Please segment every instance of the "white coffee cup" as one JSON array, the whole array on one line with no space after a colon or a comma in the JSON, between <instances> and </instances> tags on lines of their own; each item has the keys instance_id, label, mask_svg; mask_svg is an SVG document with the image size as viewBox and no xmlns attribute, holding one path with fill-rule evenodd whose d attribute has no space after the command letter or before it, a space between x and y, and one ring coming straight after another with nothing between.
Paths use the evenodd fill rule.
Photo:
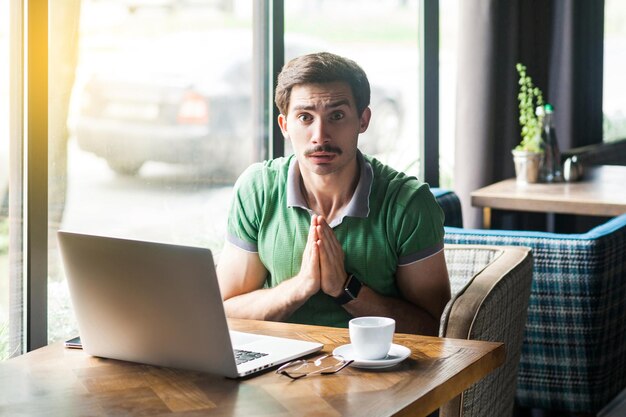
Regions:
<instances>
[{"instance_id":1,"label":"white coffee cup","mask_svg":"<svg viewBox=\"0 0 626 417\"><path fill-rule=\"evenodd\" d=\"M390 349L395 329L395 320L387 317L378 317L373 316L369 317L360 317L350 320L349 325L349 333L352 347L356 358L367 360L373 360L382 359L386 357Z\"/></svg>"}]
</instances>

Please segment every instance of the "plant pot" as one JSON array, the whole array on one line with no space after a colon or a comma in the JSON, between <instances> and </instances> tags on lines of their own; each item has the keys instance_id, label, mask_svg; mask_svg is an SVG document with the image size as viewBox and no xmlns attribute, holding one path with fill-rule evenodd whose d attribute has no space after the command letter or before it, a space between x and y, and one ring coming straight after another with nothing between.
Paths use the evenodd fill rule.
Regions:
<instances>
[{"instance_id":1,"label":"plant pot","mask_svg":"<svg viewBox=\"0 0 626 417\"><path fill-rule=\"evenodd\" d=\"M520 150L512 150L517 182L521 184L535 183L539 181L539 175L541 166L542 166L544 155L543 153Z\"/></svg>"}]
</instances>

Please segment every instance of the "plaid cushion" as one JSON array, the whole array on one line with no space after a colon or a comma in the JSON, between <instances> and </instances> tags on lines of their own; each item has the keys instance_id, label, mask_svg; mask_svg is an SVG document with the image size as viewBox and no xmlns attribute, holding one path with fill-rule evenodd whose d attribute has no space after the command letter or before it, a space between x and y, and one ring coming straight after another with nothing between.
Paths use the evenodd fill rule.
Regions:
<instances>
[{"instance_id":1,"label":"plaid cushion","mask_svg":"<svg viewBox=\"0 0 626 417\"><path fill-rule=\"evenodd\" d=\"M454 192L439 188L431 188L431 191L444 212L445 216L444 225L452 227L462 227L462 213L460 199Z\"/></svg>"},{"instance_id":2,"label":"plaid cushion","mask_svg":"<svg viewBox=\"0 0 626 417\"><path fill-rule=\"evenodd\" d=\"M533 248L534 273L527 321L518 377L517 399L522 406L574 412L596 413L626 386L626 213L584 234L560 234L536 232L461 229L446 227L445 243L505 245L519 245Z\"/></svg>"}]
</instances>

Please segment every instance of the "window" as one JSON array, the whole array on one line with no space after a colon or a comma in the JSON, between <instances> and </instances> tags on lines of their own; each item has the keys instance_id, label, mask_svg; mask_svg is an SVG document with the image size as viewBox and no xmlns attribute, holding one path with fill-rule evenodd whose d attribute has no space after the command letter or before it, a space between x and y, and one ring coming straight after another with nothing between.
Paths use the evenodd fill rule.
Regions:
<instances>
[{"instance_id":1,"label":"window","mask_svg":"<svg viewBox=\"0 0 626 417\"><path fill-rule=\"evenodd\" d=\"M218 254L223 243L228 205L234 180L253 160L251 96L252 53L251 4L236 10L221 5L225 2L131 2L73 1L50 7L49 71L51 82L49 88L49 170L48 339L52 341L70 336L77 331L54 236L59 228L80 232L208 247Z\"/></svg>"},{"instance_id":2,"label":"window","mask_svg":"<svg viewBox=\"0 0 626 417\"><path fill-rule=\"evenodd\" d=\"M603 103L603 141L611 141L626 138L626 81L623 76L626 72L626 57L624 53L626 49L626 3L618 0L605 0L604 45Z\"/></svg>"},{"instance_id":3,"label":"window","mask_svg":"<svg viewBox=\"0 0 626 417\"><path fill-rule=\"evenodd\" d=\"M419 128L422 116L418 38L422 1L347 1L333 8L329 2L315 1L306 6L294 1L164 1L152 2L77 0L49 3L47 9L31 0L16 1L0 0L0 123L0 243L0 324L15 322L16 353L74 335L77 330L56 242L58 229L209 247L219 256L225 236L227 209L235 179L246 166L266 155L272 137L260 132L258 103L269 106L258 86L271 78L253 52L261 30L274 30L272 41L279 45L284 35L287 58L313 50L325 49L353 58L363 66L372 81L374 119L364 143L367 150L396 168L418 174L422 160ZM13 164L15 173L26 172L24 185L20 174L12 177L14 217L6 218L7 160ZM286 27L268 25L271 6L275 17L284 15ZM8 156L8 134L15 149L27 148L31 152L21 157L17 151ZM27 32L29 45L20 45L22 26L39 32ZM336 7L359 11L338 19ZM46 88L37 89L28 83L48 79ZM0 333L0 353L6 350L6 333ZM28 58L28 68L22 68L21 52ZM21 206L22 187L29 204ZM9 79L9 66L19 79ZM25 22L8 18L23 14ZM9 49L9 32L16 34ZM281 61L267 55L268 61ZM10 292L5 283L15 286Z\"/></svg>"},{"instance_id":4,"label":"window","mask_svg":"<svg viewBox=\"0 0 626 417\"><path fill-rule=\"evenodd\" d=\"M19 18L22 12L21 3L0 0L0 360L21 354L24 349L24 324L26 315L24 293L24 248L23 177L23 151L22 138L25 127L23 121L24 98L21 91L23 86L24 57L22 53L24 25Z\"/></svg>"},{"instance_id":5,"label":"window","mask_svg":"<svg viewBox=\"0 0 626 417\"><path fill-rule=\"evenodd\" d=\"M2 64L0 68L0 360L6 359L9 355L10 350L9 343L9 227L8 206L9 162L9 94L10 78L8 65ZM10 55L9 40L10 14L8 0L0 0L0 62L8 64Z\"/></svg>"}]
</instances>

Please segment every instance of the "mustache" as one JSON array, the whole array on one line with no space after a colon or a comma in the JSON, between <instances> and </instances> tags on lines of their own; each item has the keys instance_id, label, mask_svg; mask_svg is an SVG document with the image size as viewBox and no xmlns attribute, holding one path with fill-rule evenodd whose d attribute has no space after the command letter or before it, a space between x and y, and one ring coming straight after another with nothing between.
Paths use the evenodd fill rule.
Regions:
<instances>
[{"instance_id":1,"label":"mustache","mask_svg":"<svg viewBox=\"0 0 626 417\"><path fill-rule=\"evenodd\" d=\"M308 149L304 152L304 155L307 156L311 155L311 154L319 152L334 153L338 155L340 155L344 152L339 148L331 145L326 144L328 145L318 145Z\"/></svg>"}]
</instances>

